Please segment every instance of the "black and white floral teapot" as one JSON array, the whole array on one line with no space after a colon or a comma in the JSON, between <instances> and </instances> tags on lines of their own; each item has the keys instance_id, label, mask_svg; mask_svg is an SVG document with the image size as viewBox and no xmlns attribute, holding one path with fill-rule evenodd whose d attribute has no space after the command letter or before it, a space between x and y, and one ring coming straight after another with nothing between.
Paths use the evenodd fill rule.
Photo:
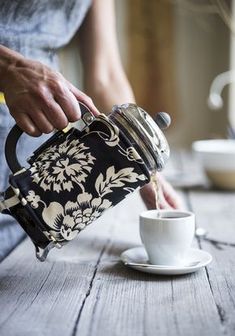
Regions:
<instances>
[{"instance_id":1,"label":"black and white floral teapot","mask_svg":"<svg viewBox=\"0 0 235 336\"><path fill-rule=\"evenodd\" d=\"M160 128L166 128L170 122L169 116L162 112L157 115L156 122L141 108L134 104L127 104L113 107L112 112L107 116L102 114L95 118L84 105L80 104L83 118L74 126L67 131L58 131L52 137L36 150L28 160L29 168L22 167L17 159L16 150L17 142L22 132L16 124L10 132L6 141L6 159L12 172L9 178L9 188L3 193L0 203L0 211L13 216L24 229L36 247L36 257L43 262L51 248L55 247L59 248L76 237L78 233L100 216L106 210L117 204L130 193L149 182L151 173L157 170L162 170L169 156L169 148L166 140Z\"/></svg>"}]
</instances>

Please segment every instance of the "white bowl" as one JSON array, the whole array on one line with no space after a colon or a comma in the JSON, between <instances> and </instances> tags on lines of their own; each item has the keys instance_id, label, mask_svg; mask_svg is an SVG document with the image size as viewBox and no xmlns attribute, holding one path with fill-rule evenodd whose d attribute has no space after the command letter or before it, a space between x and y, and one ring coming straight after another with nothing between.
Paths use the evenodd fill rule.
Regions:
<instances>
[{"instance_id":1,"label":"white bowl","mask_svg":"<svg viewBox=\"0 0 235 336\"><path fill-rule=\"evenodd\" d=\"M207 140L195 141L192 145L193 149L196 153L202 164L208 177L214 185L220 188L233 190L235 187L235 140L217 139L215 140Z\"/></svg>"}]
</instances>

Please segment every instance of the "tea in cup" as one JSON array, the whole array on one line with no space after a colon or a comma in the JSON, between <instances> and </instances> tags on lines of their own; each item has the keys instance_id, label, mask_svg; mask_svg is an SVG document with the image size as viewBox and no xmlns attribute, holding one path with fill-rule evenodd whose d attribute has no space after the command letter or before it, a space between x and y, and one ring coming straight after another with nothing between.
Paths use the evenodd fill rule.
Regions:
<instances>
[{"instance_id":1,"label":"tea in cup","mask_svg":"<svg viewBox=\"0 0 235 336\"><path fill-rule=\"evenodd\" d=\"M148 210L140 214L140 236L149 258L149 262L156 265L177 266L182 266L185 264L186 258L191 246L195 231L195 217L194 213L188 211L170 210Z\"/></svg>"}]
</instances>

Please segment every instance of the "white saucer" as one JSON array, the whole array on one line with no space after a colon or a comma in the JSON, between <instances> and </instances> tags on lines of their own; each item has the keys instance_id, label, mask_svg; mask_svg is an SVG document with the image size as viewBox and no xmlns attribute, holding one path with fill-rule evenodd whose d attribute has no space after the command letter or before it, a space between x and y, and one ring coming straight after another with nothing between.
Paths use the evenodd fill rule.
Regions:
<instances>
[{"instance_id":1,"label":"white saucer","mask_svg":"<svg viewBox=\"0 0 235 336\"><path fill-rule=\"evenodd\" d=\"M120 257L124 264L132 268L143 272L155 274L174 275L178 275L183 274L192 273L202 268L209 264L212 260L212 256L207 252L199 249L191 248L184 266L177 266L157 265L149 264L147 254L143 246L139 246L134 248L129 249L123 252Z\"/></svg>"}]
</instances>

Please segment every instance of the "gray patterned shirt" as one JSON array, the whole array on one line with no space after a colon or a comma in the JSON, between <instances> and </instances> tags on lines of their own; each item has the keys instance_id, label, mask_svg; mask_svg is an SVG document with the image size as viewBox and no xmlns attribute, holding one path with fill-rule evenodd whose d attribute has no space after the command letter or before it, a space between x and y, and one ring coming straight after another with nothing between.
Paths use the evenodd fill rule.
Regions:
<instances>
[{"instance_id":1,"label":"gray patterned shirt","mask_svg":"<svg viewBox=\"0 0 235 336\"><path fill-rule=\"evenodd\" d=\"M68 43L80 26L87 12L92 0L0 0L0 44L17 51L24 55L25 57L38 60L53 68L57 67L57 62L56 51Z\"/></svg>"}]
</instances>

